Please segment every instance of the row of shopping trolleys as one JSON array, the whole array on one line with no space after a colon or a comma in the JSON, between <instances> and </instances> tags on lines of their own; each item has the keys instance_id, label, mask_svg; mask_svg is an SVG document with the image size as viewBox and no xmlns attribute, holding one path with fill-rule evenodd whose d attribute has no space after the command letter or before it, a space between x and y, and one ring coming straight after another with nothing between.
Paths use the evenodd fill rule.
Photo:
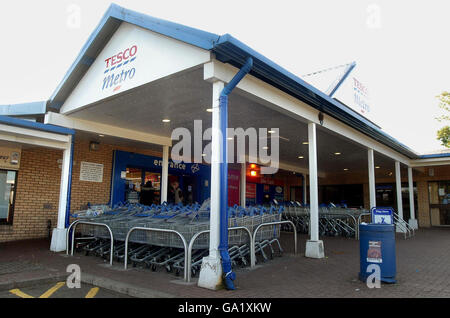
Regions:
<instances>
[{"instance_id":1,"label":"row of shopping trolleys","mask_svg":"<svg viewBox=\"0 0 450 318\"><path fill-rule=\"evenodd\" d=\"M77 212L73 214L74 220L71 224L73 245L72 250L82 251L87 255L94 255L110 261L111 265L113 260L134 266L144 267L155 271L161 268L178 276L182 272L189 270L189 276L196 276L199 271L202 260L209 252L209 220L210 212L209 201L205 201L202 205L196 204L189 205L169 204L146 206L138 204L119 204L111 208L105 205L90 206L87 210ZM266 207L258 206L244 208L237 205L229 208L228 212L229 216L229 254L233 266L249 266L251 258L251 241L254 240L254 248L255 262L265 262L275 256L281 256L283 252L279 239L280 233L280 225L262 226L253 238L253 233L257 227L263 224L280 222L285 207L275 206ZM69 232L66 242L69 243Z\"/></svg>"},{"instance_id":2,"label":"row of shopping trolleys","mask_svg":"<svg viewBox=\"0 0 450 318\"><path fill-rule=\"evenodd\" d=\"M364 218L370 215L369 211L361 208L359 209L348 208L344 205L324 204L319 205L319 236L339 236L358 239L359 233L359 225ZM307 234L310 233L310 207L306 205L303 205L296 201L283 202L284 209L283 219L292 221L296 226L297 230L301 233Z\"/></svg>"}]
</instances>

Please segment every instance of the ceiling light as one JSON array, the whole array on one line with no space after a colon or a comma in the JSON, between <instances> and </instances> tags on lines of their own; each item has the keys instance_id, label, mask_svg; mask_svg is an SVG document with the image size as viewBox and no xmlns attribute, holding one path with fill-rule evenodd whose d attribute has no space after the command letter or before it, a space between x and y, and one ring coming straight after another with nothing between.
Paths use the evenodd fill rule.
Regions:
<instances>
[{"instance_id":1,"label":"ceiling light","mask_svg":"<svg viewBox=\"0 0 450 318\"><path fill-rule=\"evenodd\" d=\"M165 123L169 123L170 121L170 119L163 119L162 122Z\"/></svg>"},{"instance_id":2,"label":"ceiling light","mask_svg":"<svg viewBox=\"0 0 450 318\"><path fill-rule=\"evenodd\" d=\"M298 159L303 159L305 157L303 156L298 156Z\"/></svg>"},{"instance_id":3,"label":"ceiling light","mask_svg":"<svg viewBox=\"0 0 450 318\"><path fill-rule=\"evenodd\" d=\"M380 167L381 166L376 166L375 169L379 169Z\"/></svg>"},{"instance_id":4,"label":"ceiling light","mask_svg":"<svg viewBox=\"0 0 450 318\"><path fill-rule=\"evenodd\" d=\"M338 152L333 153L336 155L342 155L340 154L342 153Z\"/></svg>"},{"instance_id":5,"label":"ceiling light","mask_svg":"<svg viewBox=\"0 0 450 318\"><path fill-rule=\"evenodd\" d=\"M205 157L206 155L207 154L202 154L202 157Z\"/></svg>"},{"instance_id":6,"label":"ceiling light","mask_svg":"<svg viewBox=\"0 0 450 318\"><path fill-rule=\"evenodd\" d=\"M228 137L227 140L233 140L235 138L231 137Z\"/></svg>"},{"instance_id":7,"label":"ceiling light","mask_svg":"<svg viewBox=\"0 0 450 318\"><path fill-rule=\"evenodd\" d=\"M211 108L206 109L207 112L213 112L213 109Z\"/></svg>"},{"instance_id":8,"label":"ceiling light","mask_svg":"<svg viewBox=\"0 0 450 318\"><path fill-rule=\"evenodd\" d=\"M270 148L266 146L261 148L264 150L266 150Z\"/></svg>"},{"instance_id":9,"label":"ceiling light","mask_svg":"<svg viewBox=\"0 0 450 318\"><path fill-rule=\"evenodd\" d=\"M273 134L276 132L273 130L269 130L268 132L269 134Z\"/></svg>"},{"instance_id":10,"label":"ceiling light","mask_svg":"<svg viewBox=\"0 0 450 318\"><path fill-rule=\"evenodd\" d=\"M104 135L102 134L97 135L100 137L104 137Z\"/></svg>"},{"instance_id":11,"label":"ceiling light","mask_svg":"<svg viewBox=\"0 0 450 318\"><path fill-rule=\"evenodd\" d=\"M346 171L350 170L347 168L342 169L345 171Z\"/></svg>"},{"instance_id":12,"label":"ceiling light","mask_svg":"<svg viewBox=\"0 0 450 318\"><path fill-rule=\"evenodd\" d=\"M306 145L310 144L308 143L310 142L304 142L301 144Z\"/></svg>"}]
</instances>

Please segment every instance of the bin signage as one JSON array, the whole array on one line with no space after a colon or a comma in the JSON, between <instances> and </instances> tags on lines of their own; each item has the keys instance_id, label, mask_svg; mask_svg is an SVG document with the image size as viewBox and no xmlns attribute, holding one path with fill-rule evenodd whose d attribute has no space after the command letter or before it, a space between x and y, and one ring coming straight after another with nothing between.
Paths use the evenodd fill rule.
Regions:
<instances>
[{"instance_id":1,"label":"bin signage","mask_svg":"<svg viewBox=\"0 0 450 318\"><path fill-rule=\"evenodd\" d=\"M391 208L379 208L375 207L371 209L372 223L375 224L381 224L392 225L393 223L393 209Z\"/></svg>"},{"instance_id":2,"label":"bin signage","mask_svg":"<svg viewBox=\"0 0 450 318\"><path fill-rule=\"evenodd\" d=\"M382 257L381 246L382 242L380 241L368 241L369 247L367 251L367 262L374 263L382 263Z\"/></svg>"}]
</instances>

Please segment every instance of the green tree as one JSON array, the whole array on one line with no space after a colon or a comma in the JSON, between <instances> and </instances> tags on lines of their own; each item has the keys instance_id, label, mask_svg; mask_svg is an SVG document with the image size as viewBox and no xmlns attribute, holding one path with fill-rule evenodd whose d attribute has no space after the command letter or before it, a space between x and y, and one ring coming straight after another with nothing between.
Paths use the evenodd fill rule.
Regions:
<instances>
[{"instance_id":1,"label":"green tree","mask_svg":"<svg viewBox=\"0 0 450 318\"><path fill-rule=\"evenodd\" d=\"M437 96L439 100L439 107L443 110L444 110L446 114L444 114L436 118L439 122L446 121L450 121L450 115L447 114L450 112L450 93L448 92L444 92ZM441 141L442 145L448 148L450 148L450 128L448 125L438 130L437 135L437 139Z\"/></svg>"}]
</instances>

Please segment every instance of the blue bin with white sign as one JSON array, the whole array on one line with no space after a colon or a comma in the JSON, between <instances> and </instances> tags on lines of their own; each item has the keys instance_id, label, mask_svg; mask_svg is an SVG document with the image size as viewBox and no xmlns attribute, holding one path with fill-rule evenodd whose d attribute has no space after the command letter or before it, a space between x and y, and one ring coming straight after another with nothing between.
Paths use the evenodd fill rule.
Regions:
<instances>
[{"instance_id":1,"label":"blue bin with white sign","mask_svg":"<svg viewBox=\"0 0 450 318\"><path fill-rule=\"evenodd\" d=\"M392 220L392 210L389 218L389 213L386 208L382 208L377 211L372 210L372 224L359 224L360 238L360 270L359 277L361 281L366 282L368 277L376 273L379 268L380 280L386 283L396 283L396 259L395 236L395 225L388 221Z\"/></svg>"}]
</instances>

